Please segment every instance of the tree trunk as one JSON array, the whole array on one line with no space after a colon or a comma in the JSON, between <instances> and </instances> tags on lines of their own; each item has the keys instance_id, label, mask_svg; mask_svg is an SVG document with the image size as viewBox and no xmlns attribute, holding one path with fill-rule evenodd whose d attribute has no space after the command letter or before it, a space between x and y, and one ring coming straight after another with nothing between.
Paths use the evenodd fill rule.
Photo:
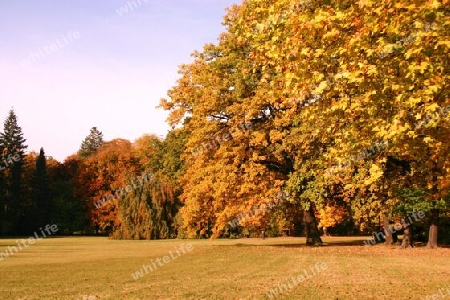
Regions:
<instances>
[{"instance_id":1,"label":"tree trunk","mask_svg":"<svg viewBox=\"0 0 450 300\"><path fill-rule=\"evenodd\" d=\"M399 247L402 248L412 248L413 246L413 240L412 235L413 229L412 225L410 225L404 229L403 237L401 246Z\"/></svg>"},{"instance_id":2,"label":"tree trunk","mask_svg":"<svg viewBox=\"0 0 450 300\"><path fill-rule=\"evenodd\" d=\"M319 231L317 226L317 222L314 213L313 205L311 203L310 206L309 210L305 210L304 213L304 222L306 234L306 244L309 245L319 245L323 244L323 243L320 237Z\"/></svg>"},{"instance_id":3,"label":"tree trunk","mask_svg":"<svg viewBox=\"0 0 450 300\"><path fill-rule=\"evenodd\" d=\"M430 248L437 248L437 241L438 229L439 213L439 209L432 209L431 212L431 222L429 230L429 235L427 247Z\"/></svg>"},{"instance_id":4,"label":"tree trunk","mask_svg":"<svg viewBox=\"0 0 450 300\"><path fill-rule=\"evenodd\" d=\"M390 226L389 225L389 220L387 215L385 214L383 214L383 225L385 236L385 245L391 245L393 242L392 231Z\"/></svg>"}]
</instances>

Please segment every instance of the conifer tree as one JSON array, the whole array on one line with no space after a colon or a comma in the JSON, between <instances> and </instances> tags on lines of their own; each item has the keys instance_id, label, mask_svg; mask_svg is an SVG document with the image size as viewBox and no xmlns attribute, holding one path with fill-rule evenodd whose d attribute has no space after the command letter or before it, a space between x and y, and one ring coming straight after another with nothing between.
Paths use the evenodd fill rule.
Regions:
<instances>
[{"instance_id":1,"label":"conifer tree","mask_svg":"<svg viewBox=\"0 0 450 300\"><path fill-rule=\"evenodd\" d=\"M90 131L90 134L86 137L82 143L79 151L79 155L81 158L85 158L96 152L99 147L104 143L103 139L103 135L102 132L97 129L97 127L92 127Z\"/></svg>"},{"instance_id":2,"label":"conifer tree","mask_svg":"<svg viewBox=\"0 0 450 300\"><path fill-rule=\"evenodd\" d=\"M45 155L44 149L41 147L39 155L36 161L36 169L33 177L32 188L32 193L33 203L36 208L34 222L36 227L45 225L51 221L51 204L49 184L47 168L47 161Z\"/></svg>"},{"instance_id":3,"label":"conifer tree","mask_svg":"<svg viewBox=\"0 0 450 300\"><path fill-rule=\"evenodd\" d=\"M21 127L18 126L17 117L13 109L11 109L4 123L4 132L0 134L0 143L2 152L0 154L1 167L2 167L4 174L4 182L5 188L4 199L2 209L3 216L1 226L2 234L13 234L17 232L17 227L20 214L20 203L22 199L23 193L21 188L22 184L23 162L24 160L26 146Z\"/></svg>"}]
</instances>

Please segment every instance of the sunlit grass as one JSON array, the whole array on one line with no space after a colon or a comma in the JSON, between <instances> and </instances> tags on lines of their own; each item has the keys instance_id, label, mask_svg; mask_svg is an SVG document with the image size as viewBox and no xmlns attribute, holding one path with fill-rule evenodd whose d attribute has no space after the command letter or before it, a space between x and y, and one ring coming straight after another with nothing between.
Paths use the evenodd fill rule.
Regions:
<instances>
[{"instance_id":1,"label":"sunlit grass","mask_svg":"<svg viewBox=\"0 0 450 300\"><path fill-rule=\"evenodd\" d=\"M352 238L329 237L324 239L329 245L321 247L306 247L304 238L217 240L114 241L103 238L82 237L78 238L49 238L41 240L0 262L0 290L2 299L151 299L265 299L268 291L307 270L317 262L328 264L327 269L283 293L278 299L416 299L437 293L438 289L450 283L450 249L429 250L424 248L417 248L409 250L398 250L393 247L377 246L363 246L364 237ZM189 243L194 248L136 280L130 274L154 261ZM15 240L0 240L0 251L4 251L8 245L16 245Z\"/></svg>"}]
</instances>

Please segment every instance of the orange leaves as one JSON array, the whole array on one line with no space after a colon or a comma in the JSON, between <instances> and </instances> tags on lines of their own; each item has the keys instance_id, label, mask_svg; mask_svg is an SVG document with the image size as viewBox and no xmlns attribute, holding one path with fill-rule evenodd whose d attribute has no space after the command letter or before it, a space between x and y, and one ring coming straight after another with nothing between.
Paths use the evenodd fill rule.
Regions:
<instances>
[{"instance_id":1,"label":"orange leaves","mask_svg":"<svg viewBox=\"0 0 450 300\"><path fill-rule=\"evenodd\" d=\"M329 204L327 204L324 208L320 208L318 211L320 221L318 227L329 228L327 227L332 227L339 223L343 221L346 216L347 218L347 214L345 211L342 207L333 206Z\"/></svg>"},{"instance_id":2,"label":"orange leaves","mask_svg":"<svg viewBox=\"0 0 450 300\"><path fill-rule=\"evenodd\" d=\"M79 182L83 186L85 191L83 196L89 201L92 208L90 215L92 224L98 224L102 228L108 225L116 219L115 211L110 209L113 201L105 202L107 205L96 208L92 206L105 197L110 198L116 198L112 194L114 190L127 187L127 178L132 174L136 174L138 170L133 157L131 144L128 140L116 139L102 145L97 151L82 162L83 167L79 168L78 177Z\"/></svg>"},{"instance_id":3,"label":"orange leaves","mask_svg":"<svg viewBox=\"0 0 450 300\"><path fill-rule=\"evenodd\" d=\"M410 7L401 14L396 12L409 4L402 0L392 8L382 1L364 0L347 4L352 7L344 10L338 2L303 2L305 6L286 0L271 1L246 1L232 10L226 18L227 31L215 46L208 45L202 53L197 53L195 61L181 68L182 77L176 86L169 92L170 100L162 101L161 106L170 111L169 122L173 125L184 125L188 132L188 137L185 160L188 166L183 181L186 224L192 228L211 222L217 224L216 235L224 228L232 215L259 204L266 192L273 190L271 184L274 179L287 184L295 194L295 202L304 204L309 201L321 203L330 195L327 191L337 183L341 186L343 197L349 201L358 196L367 203L356 208L362 217L363 207L375 215L380 206L378 194L385 190L387 194L400 182L386 171L387 156L398 159L422 161L434 157L444 161L449 147L444 138L449 132L448 117L430 121L422 128L415 127L416 122L444 107L445 83L449 81L445 66L447 41L443 38L444 24L449 19L443 15L434 15L436 25L428 32L418 32L418 27L428 22L430 9L439 2L426 2ZM253 124L250 129L217 146L214 151L205 151L195 159L190 154L207 139L245 122ZM364 155L341 169L342 174L325 174L332 161L348 158L381 139L390 145L371 155Z\"/></svg>"},{"instance_id":4,"label":"orange leaves","mask_svg":"<svg viewBox=\"0 0 450 300\"><path fill-rule=\"evenodd\" d=\"M358 4L360 8L371 7L372 5L372 1L370 0L359 0Z\"/></svg>"},{"instance_id":5,"label":"orange leaves","mask_svg":"<svg viewBox=\"0 0 450 300\"><path fill-rule=\"evenodd\" d=\"M282 142L282 141L285 136L285 134L276 130L271 130L270 133L270 141L273 143Z\"/></svg>"}]
</instances>

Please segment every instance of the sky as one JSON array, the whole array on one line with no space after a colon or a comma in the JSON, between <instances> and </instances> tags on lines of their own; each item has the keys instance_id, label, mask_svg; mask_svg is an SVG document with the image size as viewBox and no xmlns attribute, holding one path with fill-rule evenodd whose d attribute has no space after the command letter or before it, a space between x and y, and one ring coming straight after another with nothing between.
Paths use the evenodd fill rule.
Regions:
<instances>
[{"instance_id":1,"label":"sky","mask_svg":"<svg viewBox=\"0 0 450 300\"><path fill-rule=\"evenodd\" d=\"M38 151L42 146L47 156L51 156L62 162L68 156L77 152L83 140L94 125L103 133L104 139L124 138L133 141L145 134L154 134L165 136L170 128L166 122L167 112L156 108L161 97L167 97L167 91L176 84L178 66L192 61L191 53L202 48L207 43L216 43L220 33L225 31L222 23L226 8L241 1L233 0L79 0L70 1L52 0L16 0L12 1L0 0L0 111L1 131L9 110L14 109L28 146L28 151Z\"/></svg>"}]
</instances>

